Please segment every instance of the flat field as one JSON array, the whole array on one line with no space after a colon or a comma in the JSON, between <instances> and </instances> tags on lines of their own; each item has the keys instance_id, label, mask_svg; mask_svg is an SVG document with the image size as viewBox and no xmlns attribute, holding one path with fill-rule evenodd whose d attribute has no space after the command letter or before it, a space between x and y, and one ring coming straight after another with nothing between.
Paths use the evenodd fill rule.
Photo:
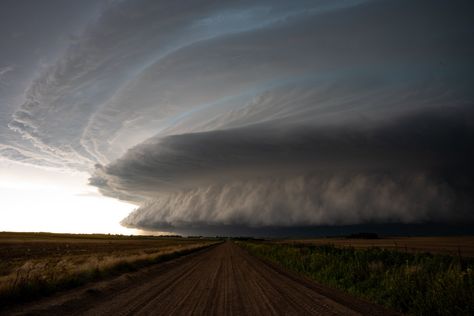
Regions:
<instances>
[{"instance_id":1,"label":"flat field","mask_svg":"<svg viewBox=\"0 0 474 316\"><path fill-rule=\"evenodd\" d=\"M358 249L364 249L372 247L377 247L389 250L395 250L412 253L427 252L435 254L442 254L466 257L474 257L474 236L445 236L441 237L383 237L379 239L338 238L329 237L327 238L305 239L296 239L278 240L277 243L296 243L310 245L333 245L337 247L352 247Z\"/></svg>"},{"instance_id":2,"label":"flat field","mask_svg":"<svg viewBox=\"0 0 474 316\"><path fill-rule=\"evenodd\" d=\"M100 235L87 235L36 233L14 233L2 232L0 236L0 300L8 300L21 299L32 296L78 285L111 274L116 274L122 271L133 270L145 265L158 261L165 256L172 256L188 252L215 243L216 239L142 236Z\"/></svg>"}]
</instances>

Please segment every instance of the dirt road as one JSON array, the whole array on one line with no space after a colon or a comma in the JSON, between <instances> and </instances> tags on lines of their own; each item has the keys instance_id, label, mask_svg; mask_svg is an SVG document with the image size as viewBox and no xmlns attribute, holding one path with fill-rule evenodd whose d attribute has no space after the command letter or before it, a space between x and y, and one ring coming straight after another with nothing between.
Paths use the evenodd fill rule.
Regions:
<instances>
[{"instance_id":1,"label":"dirt road","mask_svg":"<svg viewBox=\"0 0 474 316\"><path fill-rule=\"evenodd\" d=\"M227 242L208 249L132 274L125 275L114 280L103 282L72 291L7 312L16 315L32 314L39 315L383 315L392 314L378 306L362 301L283 271L252 256L231 242Z\"/></svg>"}]
</instances>

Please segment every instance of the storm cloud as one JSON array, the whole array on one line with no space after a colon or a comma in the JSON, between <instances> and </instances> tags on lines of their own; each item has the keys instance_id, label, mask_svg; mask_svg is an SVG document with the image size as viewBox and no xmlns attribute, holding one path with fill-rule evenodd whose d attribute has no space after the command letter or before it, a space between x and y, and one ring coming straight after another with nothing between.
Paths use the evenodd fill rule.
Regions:
<instances>
[{"instance_id":1,"label":"storm cloud","mask_svg":"<svg viewBox=\"0 0 474 316\"><path fill-rule=\"evenodd\" d=\"M472 220L472 166L474 83L472 1L319 0L273 1L186 1L124 0L87 4L75 23L51 22L50 34L63 24L70 34L48 46L35 39L35 28L12 34L4 33L12 49L0 52L0 95L0 156L5 159L52 168L84 171L91 174L90 184L98 187L103 194L136 203L140 207L123 221L123 225L150 229L199 225L282 226L390 222L457 221ZM25 62L26 55L11 52L28 50L16 41L17 37L29 38L32 51L48 51L48 59ZM7 89L12 84L21 88Z\"/></svg>"},{"instance_id":2,"label":"storm cloud","mask_svg":"<svg viewBox=\"0 0 474 316\"><path fill-rule=\"evenodd\" d=\"M467 218L472 219L472 186L469 182L473 175L471 164L474 152L473 111L469 108L444 108L421 112L387 122L383 120L363 126L358 122L345 122L344 126L304 127L300 125L275 128L274 122L243 128L154 138L130 150L124 157L105 167L99 165L91 182L107 194L119 197L131 194L134 199L147 201L124 221L124 225L162 228L201 224L254 225L276 226L295 225L360 224L368 221L383 222L415 222L427 220L454 221Z\"/></svg>"}]
</instances>

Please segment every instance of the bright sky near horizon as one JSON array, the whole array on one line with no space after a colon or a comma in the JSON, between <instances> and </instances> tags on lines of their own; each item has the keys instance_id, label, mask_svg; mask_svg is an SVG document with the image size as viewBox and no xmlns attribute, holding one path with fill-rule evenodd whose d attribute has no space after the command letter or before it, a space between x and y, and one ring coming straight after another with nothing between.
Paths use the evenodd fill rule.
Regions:
<instances>
[{"instance_id":1,"label":"bright sky near horizon","mask_svg":"<svg viewBox=\"0 0 474 316\"><path fill-rule=\"evenodd\" d=\"M4 161L0 165L0 231L48 232L67 233L99 233L122 234L142 234L141 230L125 228L119 222L134 209L136 205L103 196L93 187L87 185L88 174L81 172L67 172L22 165Z\"/></svg>"}]
</instances>

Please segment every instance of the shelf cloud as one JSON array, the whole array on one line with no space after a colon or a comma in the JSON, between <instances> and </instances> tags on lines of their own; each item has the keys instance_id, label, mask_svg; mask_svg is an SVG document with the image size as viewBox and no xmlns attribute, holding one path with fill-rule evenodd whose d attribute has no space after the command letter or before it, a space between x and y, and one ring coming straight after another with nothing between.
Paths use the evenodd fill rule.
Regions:
<instances>
[{"instance_id":1,"label":"shelf cloud","mask_svg":"<svg viewBox=\"0 0 474 316\"><path fill-rule=\"evenodd\" d=\"M387 122L383 121L361 126L360 122L351 122L342 127L329 126L320 128L297 126L275 127L273 122L244 128L153 138L128 151L122 158L107 166L98 165L91 183L99 187L104 194L146 202L122 223L135 227L177 227L196 224L257 225L273 226L297 225L360 224L368 221L385 222L416 222L426 220L450 221L472 218L472 186L469 182L474 173L470 162L473 158L473 112L469 107L424 111Z\"/></svg>"},{"instance_id":2,"label":"shelf cloud","mask_svg":"<svg viewBox=\"0 0 474 316\"><path fill-rule=\"evenodd\" d=\"M4 159L51 168L90 172L90 183L106 195L136 203L139 207L122 222L125 226L152 229L214 225L270 226L335 225L375 222L473 221L472 177L474 81L472 1L410 1L330 0L186 1L125 0L104 2L90 10L67 38L59 40L46 62L41 60L24 67L23 55L0 51L0 60L8 60L8 64L0 64L0 83L8 81L24 88L10 91L0 84L0 156ZM13 51L43 51L53 46L31 40L31 47L19 47L15 38L29 35L33 40L36 30L29 34L5 34Z\"/></svg>"}]
</instances>

